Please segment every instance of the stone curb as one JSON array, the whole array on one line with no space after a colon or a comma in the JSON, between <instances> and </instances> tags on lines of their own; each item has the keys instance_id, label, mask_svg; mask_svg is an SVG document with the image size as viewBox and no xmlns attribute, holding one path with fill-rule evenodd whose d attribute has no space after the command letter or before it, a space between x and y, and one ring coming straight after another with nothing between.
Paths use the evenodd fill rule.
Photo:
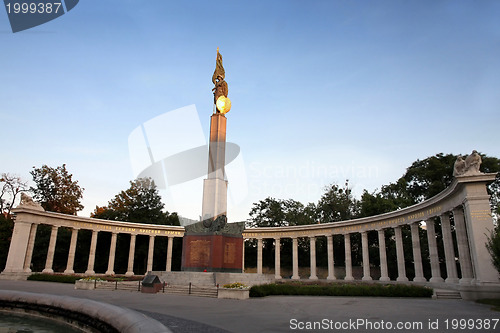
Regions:
<instances>
[{"instance_id":1,"label":"stone curb","mask_svg":"<svg viewBox=\"0 0 500 333\"><path fill-rule=\"evenodd\" d=\"M124 308L112 305L81 298L75 298L67 296L59 296L43 294L38 294L25 292L0 290L0 308L5 304L15 304L17 309L21 309L25 306L35 310L39 309L40 313L43 314L47 308L60 310L69 313L74 313L85 316L91 317L108 325L120 332L127 333L137 333L141 332L156 333L169 333L173 332L159 322L138 312Z\"/></svg>"}]
</instances>

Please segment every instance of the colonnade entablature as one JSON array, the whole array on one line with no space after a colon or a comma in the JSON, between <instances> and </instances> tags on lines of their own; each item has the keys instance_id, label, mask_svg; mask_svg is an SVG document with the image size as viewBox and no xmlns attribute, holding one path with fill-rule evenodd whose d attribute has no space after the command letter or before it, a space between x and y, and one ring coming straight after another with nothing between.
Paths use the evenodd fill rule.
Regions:
<instances>
[{"instance_id":1,"label":"colonnade entablature","mask_svg":"<svg viewBox=\"0 0 500 333\"><path fill-rule=\"evenodd\" d=\"M257 239L257 273L262 273L262 252L264 239L273 239L275 248L275 277L280 280L280 239L292 238L292 279L299 279L298 268L298 238L310 239L310 279L317 279L316 256L325 254L316 252L316 241L318 237L326 237L327 248L328 280L336 280L333 250L334 236L339 235L336 239L343 238L345 257L345 280L353 280L351 256L351 234L361 234L363 280L372 280L370 269L370 257L367 233L377 231L380 267L380 281L389 281L385 232L388 228L394 230L398 274L397 281L403 282L408 281L401 228L407 225L411 227L412 259L415 276L413 282L427 282L423 274L419 231L420 226L425 223L432 274L429 282L445 282L441 276L437 239L434 223L441 223L442 240L447 283L474 285L499 285L498 273L493 266L485 245L488 231L493 229L493 224L486 185L494 181L496 174L480 174L457 176L449 187L437 195L416 205L381 215L345 221L296 226L245 229L242 235L244 239ZM52 268L58 228L63 227L72 230L71 239L65 273L74 273L73 267L77 240L79 230L92 230L92 236L86 275L94 274L94 265L97 235L102 232L111 233L107 274L114 274L115 253L118 234L130 234L130 239L127 275L133 275L135 243L137 235L149 235L149 246L147 262L147 272L152 270L155 237L168 237L166 271L171 270L172 258L172 242L175 237L184 237L185 227L133 223L87 218L44 211L32 201L13 210L15 217L14 231L3 276L29 273L37 228L40 224L52 226L44 272L52 272ZM454 229L458 253L455 253L451 227L452 220ZM460 269L457 273L457 261Z\"/></svg>"}]
</instances>

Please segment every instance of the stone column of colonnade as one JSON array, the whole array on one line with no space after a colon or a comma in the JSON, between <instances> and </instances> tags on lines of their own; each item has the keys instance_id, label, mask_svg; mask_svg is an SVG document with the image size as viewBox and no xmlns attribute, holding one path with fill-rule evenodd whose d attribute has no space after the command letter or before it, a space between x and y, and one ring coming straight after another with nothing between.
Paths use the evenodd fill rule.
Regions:
<instances>
[{"instance_id":1,"label":"stone column of colonnade","mask_svg":"<svg viewBox=\"0 0 500 333\"><path fill-rule=\"evenodd\" d=\"M379 281L389 281L387 258L387 249L385 235L385 229L394 229L398 275L396 281L401 282L408 282L405 263L405 256L403 242L402 229L406 225L398 225L384 229L377 229L380 264L380 276ZM446 257L447 283L458 283L453 240L449 213L442 213L440 217L443 233L444 252ZM424 275L420 239L420 228L421 220L407 224L411 231L411 238L413 262L415 275L412 282L428 282ZM428 241L432 274L430 282L444 282L440 271L434 218L430 218L425 221ZM470 256L468 256L467 237L462 231L465 227L462 209L456 209L454 213L459 244L459 251L465 252L460 255L463 261L462 274L465 278L472 277L472 267L470 263ZM361 232L362 260L363 275L362 280L369 281L373 279L370 270L370 264L368 238L368 231ZM345 266L345 281L354 280L352 268L351 233L344 233ZM328 272L327 280L336 280L334 271L335 267L333 249L333 234L326 235ZM318 279L316 263L316 239L321 236L308 236L310 249L310 274L309 279L313 280ZM298 237L292 237L292 268L293 272L292 279L300 279L298 272ZM282 279L280 261L281 237L274 237L275 251L275 279ZM262 275L262 257L263 237L258 237L257 242L257 273Z\"/></svg>"},{"instance_id":2,"label":"stone column of colonnade","mask_svg":"<svg viewBox=\"0 0 500 333\"><path fill-rule=\"evenodd\" d=\"M75 228L72 228L72 232L71 236L70 245L67 262L67 266L65 271L63 272L66 274L73 274L75 273L74 268L74 264L75 256L77 241L78 233L79 229Z\"/></svg>"},{"instance_id":3,"label":"stone column of colonnade","mask_svg":"<svg viewBox=\"0 0 500 333\"><path fill-rule=\"evenodd\" d=\"M52 266L53 266L53 262L55 251L56 242L57 240L58 226L52 226L47 255L45 269L41 272L44 273L52 273L54 272Z\"/></svg>"},{"instance_id":4,"label":"stone column of colonnade","mask_svg":"<svg viewBox=\"0 0 500 333\"><path fill-rule=\"evenodd\" d=\"M37 222L26 224L28 232L24 233L27 237L26 244L26 250L23 258L16 260L22 262L22 271L26 273L31 273L31 264L38 226ZM51 231L47 253L45 265L42 273L54 273L53 264L57 241L59 226L53 225ZM74 267L79 228L71 227L71 235L66 267L63 274L75 274ZM87 267L84 275L92 275L96 274L94 269L98 236L101 231L95 230L91 230L92 234ZM105 275L115 275L114 267L115 263L117 238L119 233L115 232L111 232L111 238L108 265ZM133 270L136 241L137 234L131 234L127 271L124 275L131 276L135 274ZM166 266L166 271L171 271L172 265L172 257L174 236L168 236ZM155 235L150 235L148 253L147 268L148 272L152 270L154 251L154 245ZM24 227L24 223L18 223Z\"/></svg>"},{"instance_id":5,"label":"stone column of colonnade","mask_svg":"<svg viewBox=\"0 0 500 333\"><path fill-rule=\"evenodd\" d=\"M31 266L32 255L33 253L36 235L38 224L34 223L33 223L30 230L26 254L23 267L24 272L29 273L32 271L30 266Z\"/></svg>"}]
</instances>

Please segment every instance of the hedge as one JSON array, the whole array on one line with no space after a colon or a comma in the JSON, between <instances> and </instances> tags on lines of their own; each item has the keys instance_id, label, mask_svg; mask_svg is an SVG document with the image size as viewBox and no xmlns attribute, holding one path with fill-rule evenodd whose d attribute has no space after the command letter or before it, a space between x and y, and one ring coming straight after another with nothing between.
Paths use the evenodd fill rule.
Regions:
<instances>
[{"instance_id":1,"label":"hedge","mask_svg":"<svg viewBox=\"0 0 500 333\"><path fill-rule=\"evenodd\" d=\"M431 297L433 294L433 289L425 287L409 285L387 284L339 284L339 283L324 285L314 285L292 284L285 283L283 284L269 284L253 286L250 290L250 297L262 297L272 295L297 295L320 296L360 296L383 297Z\"/></svg>"},{"instance_id":2,"label":"hedge","mask_svg":"<svg viewBox=\"0 0 500 333\"><path fill-rule=\"evenodd\" d=\"M74 284L76 280L78 280L82 277L69 275L45 274L40 274L36 273L38 274L33 274L28 277L27 280L38 281L56 282L63 283L69 283Z\"/></svg>"}]
</instances>

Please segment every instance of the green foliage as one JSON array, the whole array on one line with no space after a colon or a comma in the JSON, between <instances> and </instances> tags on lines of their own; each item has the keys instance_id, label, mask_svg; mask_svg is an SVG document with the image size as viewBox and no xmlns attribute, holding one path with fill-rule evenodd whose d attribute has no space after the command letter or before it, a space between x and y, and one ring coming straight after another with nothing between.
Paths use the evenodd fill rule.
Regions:
<instances>
[{"instance_id":1,"label":"green foliage","mask_svg":"<svg viewBox=\"0 0 500 333\"><path fill-rule=\"evenodd\" d=\"M486 245L487 249L491 256L492 263L499 273L500 273L500 225L497 225L491 232L488 238Z\"/></svg>"},{"instance_id":2,"label":"green foliage","mask_svg":"<svg viewBox=\"0 0 500 333\"><path fill-rule=\"evenodd\" d=\"M500 312L500 299L479 299L481 300L477 300L476 302L481 304L492 305L492 306L491 310Z\"/></svg>"},{"instance_id":3,"label":"green foliage","mask_svg":"<svg viewBox=\"0 0 500 333\"><path fill-rule=\"evenodd\" d=\"M407 170L407 171L403 177L407 183L407 190L414 203L420 202L436 195L450 185L453 179L453 169L457 156L450 154L445 155L442 153L437 154L437 155L429 157L423 160L416 160Z\"/></svg>"},{"instance_id":4,"label":"green foliage","mask_svg":"<svg viewBox=\"0 0 500 333\"><path fill-rule=\"evenodd\" d=\"M161 200L158 190L154 182L151 178L140 178L130 182L130 188L121 192L104 207L96 207L91 217L119 221L124 221L140 223L168 225L180 225L178 217L176 213L171 214L163 211L164 205Z\"/></svg>"},{"instance_id":5,"label":"green foliage","mask_svg":"<svg viewBox=\"0 0 500 333\"><path fill-rule=\"evenodd\" d=\"M80 277L76 276L69 275L45 274L40 274L36 273L38 274L33 274L28 277L27 280L36 281L56 282L61 283L69 283L74 284L76 280L80 280Z\"/></svg>"},{"instance_id":6,"label":"green foliage","mask_svg":"<svg viewBox=\"0 0 500 333\"><path fill-rule=\"evenodd\" d=\"M320 199L317 205L317 213L323 223L349 220L358 217L359 213L359 203L352 194L352 190L349 186L348 180L346 181L343 187L336 184L332 184L326 187L325 188L325 192Z\"/></svg>"},{"instance_id":7,"label":"green foliage","mask_svg":"<svg viewBox=\"0 0 500 333\"><path fill-rule=\"evenodd\" d=\"M14 223L10 218L0 213L0 271L2 271L5 267L6 262L9 249L12 235L13 227Z\"/></svg>"},{"instance_id":8,"label":"green foliage","mask_svg":"<svg viewBox=\"0 0 500 333\"><path fill-rule=\"evenodd\" d=\"M383 297L431 297L433 293L432 289L425 287L409 285L389 284L343 284L339 283L329 284L313 284L291 283L285 283L281 284L269 284L254 286L250 289L250 297L262 297L272 295L297 295L320 296L360 296Z\"/></svg>"},{"instance_id":9,"label":"green foliage","mask_svg":"<svg viewBox=\"0 0 500 333\"><path fill-rule=\"evenodd\" d=\"M67 170L65 164L56 168L49 167L45 164L40 168L35 168L30 172L37 187L31 187L30 189L34 194L34 200L39 202L46 211L51 211L66 214L76 215L77 212L83 209L80 200L82 199L84 189L79 186L77 181L73 181L72 176Z\"/></svg>"},{"instance_id":10,"label":"green foliage","mask_svg":"<svg viewBox=\"0 0 500 333\"><path fill-rule=\"evenodd\" d=\"M251 227L278 227L310 224L315 223L315 207L313 203L306 206L299 202L292 199L285 200L269 197L254 204L250 212L250 218L248 224Z\"/></svg>"}]
</instances>

